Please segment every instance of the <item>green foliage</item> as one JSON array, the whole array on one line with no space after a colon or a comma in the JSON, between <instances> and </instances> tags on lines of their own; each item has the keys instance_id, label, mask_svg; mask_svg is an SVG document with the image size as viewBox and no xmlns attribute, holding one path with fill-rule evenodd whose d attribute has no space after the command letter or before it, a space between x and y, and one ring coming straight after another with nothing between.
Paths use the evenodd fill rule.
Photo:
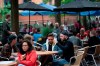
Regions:
<instances>
[{"instance_id":1,"label":"green foliage","mask_svg":"<svg viewBox=\"0 0 100 66\"><path fill-rule=\"evenodd\" d=\"M76 0L62 0L61 3L64 4L74 1ZM53 1L51 0L43 0L44 3L47 3Z\"/></svg>"},{"instance_id":2,"label":"green foliage","mask_svg":"<svg viewBox=\"0 0 100 66\"><path fill-rule=\"evenodd\" d=\"M48 0L43 0L44 3L48 3L50 1Z\"/></svg>"},{"instance_id":3,"label":"green foliage","mask_svg":"<svg viewBox=\"0 0 100 66\"><path fill-rule=\"evenodd\" d=\"M76 0L62 0L61 4L62 2L62 4L66 4L70 2L75 1Z\"/></svg>"},{"instance_id":4,"label":"green foliage","mask_svg":"<svg viewBox=\"0 0 100 66\"><path fill-rule=\"evenodd\" d=\"M95 0L98 2L100 2L100 0Z\"/></svg>"},{"instance_id":5,"label":"green foliage","mask_svg":"<svg viewBox=\"0 0 100 66\"><path fill-rule=\"evenodd\" d=\"M7 5L4 5L4 8L0 8L0 13L2 16L1 20L2 18L2 23L4 21L6 14L7 14L11 11L7 8L12 6L10 5L9 1Z\"/></svg>"},{"instance_id":6,"label":"green foliage","mask_svg":"<svg viewBox=\"0 0 100 66\"><path fill-rule=\"evenodd\" d=\"M53 29L53 28L48 27L50 26L45 26L47 27L43 27L41 30L41 34L42 32L43 37L45 37L50 33L52 33Z\"/></svg>"}]
</instances>

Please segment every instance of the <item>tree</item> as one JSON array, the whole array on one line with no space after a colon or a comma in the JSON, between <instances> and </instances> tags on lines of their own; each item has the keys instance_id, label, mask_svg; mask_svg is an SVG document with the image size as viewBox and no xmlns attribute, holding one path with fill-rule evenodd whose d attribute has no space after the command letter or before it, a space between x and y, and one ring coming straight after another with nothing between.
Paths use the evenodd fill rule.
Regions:
<instances>
[{"instance_id":1,"label":"tree","mask_svg":"<svg viewBox=\"0 0 100 66\"><path fill-rule=\"evenodd\" d=\"M48 1L51 5L52 4L52 0L43 0L44 3L48 3Z\"/></svg>"},{"instance_id":2,"label":"tree","mask_svg":"<svg viewBox=\"0 0 100 66\"><path fill-rule=\"evenodd\" d=\"M18 35L19 31L19 20L18 7L18 0L11 0L11 24L12 28L11 26L12 30L12 31L16 32Z\"/></svg>"},{"instance_id":3,"label":"tree","mask_svg":"<svg viewBox=\"0 0 100 66\"><path fill-rule=\"evenodd\" d=\"M61 14L56 14L55 17L55 21L59 23L61 26ZM59 7L61 4L61 0L55 0L55 6Z\"/></svg>"},{"instance_id":4,"label":"tree","mask_svg":"<svg viewBox=\"0 0 100 66\"><path fill-rule=\"evenodd\" d=\"M8 7L12 6L8 3L3 5L5 6L2 8L0 8L1 11L0 12L2 16L1 20L0 18L1 22L4 22L6 14L8 14L11 10L8 9Z\"/></svg>"}]
</instances>

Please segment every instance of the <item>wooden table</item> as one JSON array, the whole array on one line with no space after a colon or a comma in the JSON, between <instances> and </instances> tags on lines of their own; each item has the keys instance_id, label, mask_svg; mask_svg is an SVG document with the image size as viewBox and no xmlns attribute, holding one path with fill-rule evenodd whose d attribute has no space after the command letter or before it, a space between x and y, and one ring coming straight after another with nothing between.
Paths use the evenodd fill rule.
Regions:
<instances>
[{"instance_id":1,"label":"wooden table","mask_svg":"<svg viewBox=\"0 0 100 66\"><path fill-rule=\"evenodd\" d=\"M59 52L57 51L36 51L37 55L48 55L57 54ZM17 53L12 53L12 56L16 56L17 58Z\"/></svg>"},{"instance_id":2,"label":"wooden table","mask_svg":"<svg viewBox=\"0 0 100 66\"><path fill-rule=\"evenodd\" d=\"M0 61L0 66L14 66L18 63L17 62L13 61Z\"/></svg>"},{"instance_id":3,"label":"wooden table","mask_svg":"<svg viewBox=\"0 0 100 66\"><path fill-rule=\"evenodd\" d=\"M59 51L36 51L37 55L40 56L41 56L41 62L43 66L45 65L46 61L47 61L49 56L55 54L59 53L57 52Z\"/></svg>"},{"instance_id":4,"label":"wooden table","mask_svg":"<svg viewBox=\"0 0 100 66\"><path fill-rule=\"evenodd\" d=\"M59 52L57 51L36 51L37 55L48 55L57 54Z\"/></svg>"}]
</instances>

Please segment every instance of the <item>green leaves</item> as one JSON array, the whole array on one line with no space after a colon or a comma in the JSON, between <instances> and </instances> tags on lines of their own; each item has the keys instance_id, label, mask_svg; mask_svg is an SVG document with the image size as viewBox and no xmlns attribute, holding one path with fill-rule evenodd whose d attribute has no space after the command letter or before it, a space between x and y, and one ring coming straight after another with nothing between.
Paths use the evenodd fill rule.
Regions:
<instances>
[{"instance_id":1,"label":"green leaves","mask_svg":"<svg viewBox=\"0 0 100 66\"><path fill-rule=\"evenodd\" d=\"M11 5L8 1L7 5L4 5L4 8L0 8L0 12L2 16L1 20L2 18L2 23L4 21L5 17L5 15L9 13L11 11L7 8L12 6Z\"/></svg>"},{"instance_id":2,"label":"green leaves","mask_svg":"<svg viewBox=\"0 0 100 66\"><path fill-rule=\"evenodd\" d=\"M98 2L100 2L100 0L95 0Z\"/></svg>"},{"instance_id":3,"label":"green leaves","mask_svg":"<svg viewBox=\"0 0 100 66\"><path fill-rule=\"evenodd\" d=\"M50 1L48 0L43 0L44 3L48 3Z\"/></svg>"},{"instance_id":4,"label":"green leaves","mask_svg":"<svg viewBox=\"0 0 100 66\"><path fill-rule=\"evenodd\" d=\"M62 0L61 4L62 2L62 4L66 4L70 2L75 1L76 0Z\"/></svg>"}]
</instances>

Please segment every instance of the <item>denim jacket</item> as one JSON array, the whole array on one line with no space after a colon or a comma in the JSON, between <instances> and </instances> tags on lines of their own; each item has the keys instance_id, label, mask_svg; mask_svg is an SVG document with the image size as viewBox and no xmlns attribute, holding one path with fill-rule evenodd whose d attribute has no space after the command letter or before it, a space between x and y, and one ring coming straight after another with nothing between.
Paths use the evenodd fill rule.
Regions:
<instances>
[{"instance_id":1,"label":"denim jacket","mask_svg":"<svg viewBox=\"0 0 100 66\"><path fill-rule=\"evenodd\" d=\"M62 55L63 51L55 44L53 44L52 47L52 51L58 51L58 55ZM48 47L49 47L48 43L44 43L46 44L43 44L42 49L48 51ZM51 55L53 56L53 60L54 59L57 57L55 55Z\"/></svg>"}]
</instances>

